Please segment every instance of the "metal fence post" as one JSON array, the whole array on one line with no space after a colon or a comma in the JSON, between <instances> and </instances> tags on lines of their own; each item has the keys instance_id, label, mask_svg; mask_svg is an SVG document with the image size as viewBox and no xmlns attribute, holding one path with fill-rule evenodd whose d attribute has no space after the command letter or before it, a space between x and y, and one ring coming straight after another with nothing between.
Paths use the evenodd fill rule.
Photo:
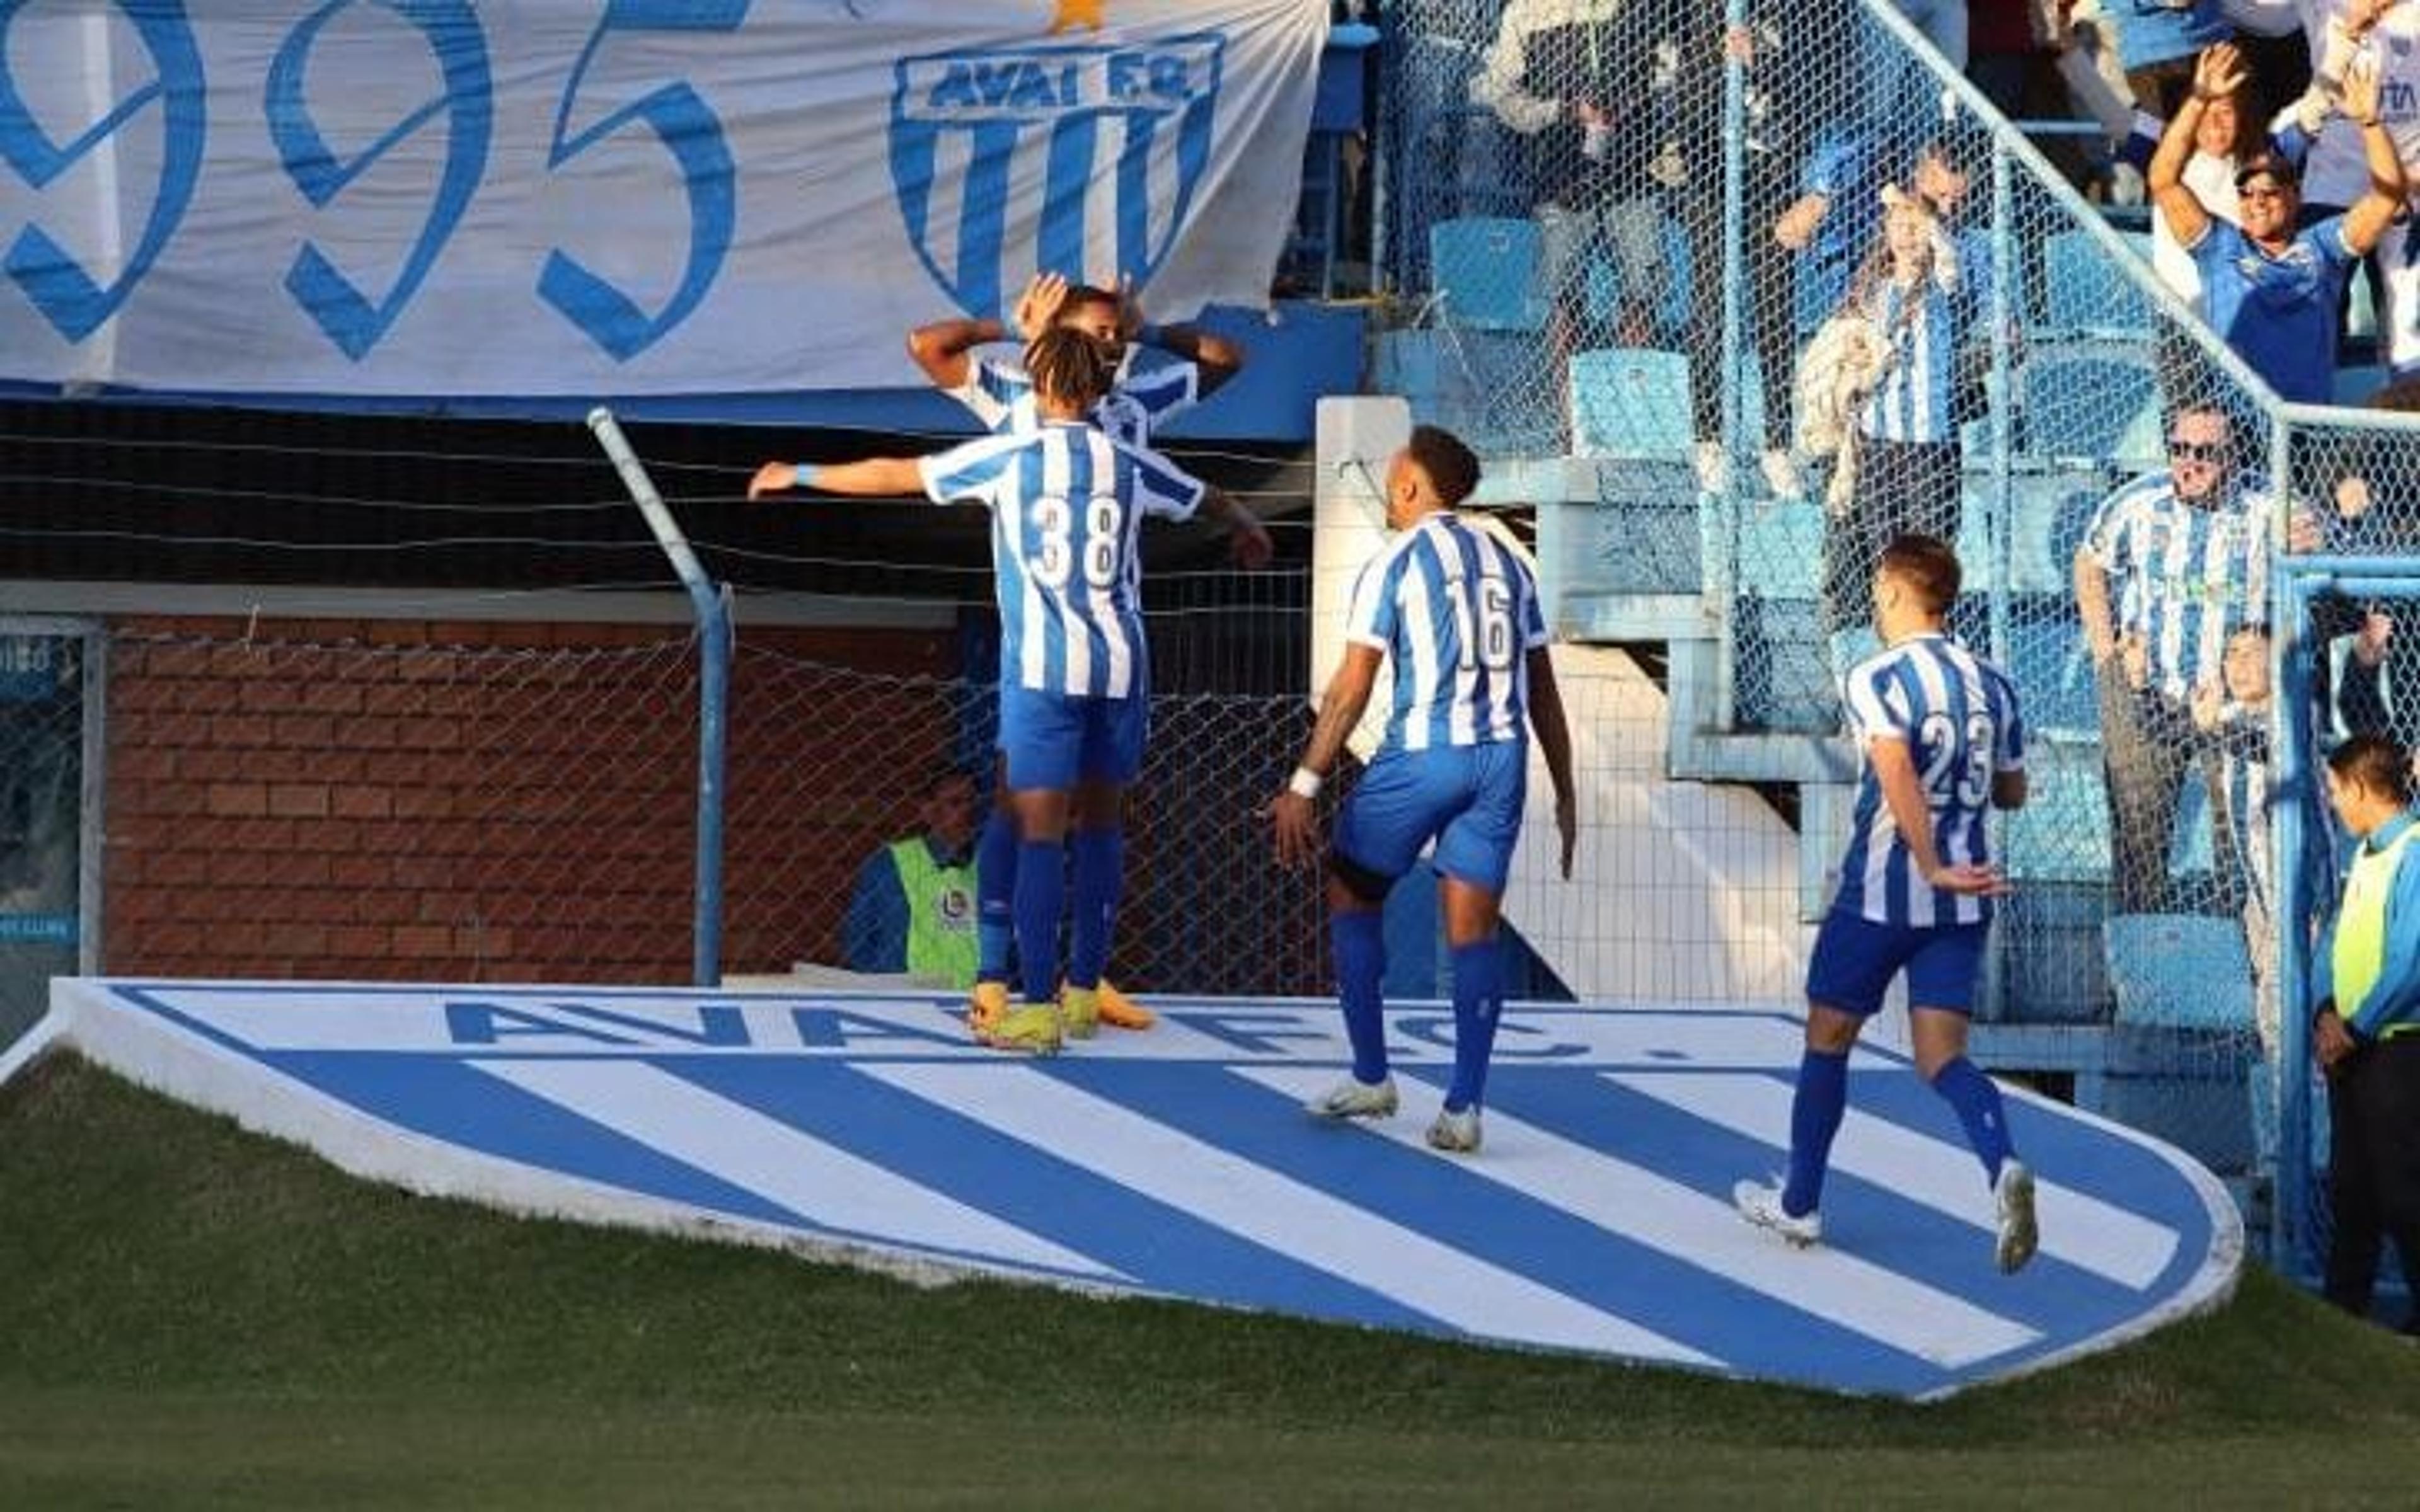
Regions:
<instances>
[{"instance_id":1,"label":"metal fence post","mask_svg":"<svg viewBox=\"0 0 2420 1512\"><path fill-rule=\"evenodd\" d=\"M600 406L590 412L587 422L671 563L691 603L700 635L700 713L693 920L692 985L710 988L720 984L722 901L722 862L729 687L734 637L728 594L709 579L609 409Z\"/></svg>"},{"instance_id":2,"label":"metal fence post","mask_svg":"<svg viewBox=\"0 0 2420 1512\"><path fill-rule=\"evenodd\" d=\"M2273 748L2277 752L2276 804L2272 819L2281 873L2277 879L2279 903L2271 921L2276 949L2279 1023L2276 1156L2271 1233L2273 1260L2288 1274L2313 1274L2307 1218L2311 1110L2308 1085L2306 925L2315 902L2308 867L2302 863L2307 844L2304 829L2313 776L2309 640L2310 586L2303 573L2290 566L2276 575L2281 635L2273 638Z\"/></svg>"},{"instance_id":3,"label":"metal fence post","mask_svg":"<svg viewBox=\"0 0 2420 1512\"><path fill-rule=\"evenodd\" d=\"M1721 289L1721 358L1717 364L1721 450L1725 460L1721 488L1711 495L1718 511L1719 561L1709 577L1727 620L1739 613L1738 563L1742 547L1740 491L1746 471L1748 445L1744 431L1743 350L1747 324L1748 272L1745 224L1747 109L1745 66L1729 43L1729 35L1745 30L1748 23L1747 0L1726 0L1722 112L1723 122ZM1737 627L1716 638L1715 727L1726 732L1737 728L1736 657ZM1774 376L1761 375L1770 392Z\"/></svg>"}]
</instances>

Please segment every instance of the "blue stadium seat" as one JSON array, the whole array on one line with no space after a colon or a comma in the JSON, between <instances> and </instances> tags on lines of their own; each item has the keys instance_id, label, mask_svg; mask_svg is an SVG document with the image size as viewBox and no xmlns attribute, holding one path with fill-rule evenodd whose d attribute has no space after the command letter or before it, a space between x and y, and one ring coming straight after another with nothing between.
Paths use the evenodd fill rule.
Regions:
<instances>
[{"instance_id":1,"label":"blue stadium seat","mask_svg":"<svg viewBox=\"0 0 2420 1512\"><path fill-rule=\"evenodd\" d=\"M1430 227L1432 291L1440 303L1443 322L1465 331L1537 332L1544 328L1550 301L1540 285L1541 233L1535 222L1520 219L1483 217L1439 221Z\"/></svg>"},{"instance_id":2,"label":"blue stadium seat","mask_svg":"<svg viewBox=\"0 0 2420 1512\"><path fill-rule=\"evenodd\" d=\"M1782 501L1766 508L1740 511L1737 570L1741 592L1768 598L1813 599L1819 593L1823 535L1822 505L1807 501Z\"/></svg>"},{"instance_id":3,"label":"blue stadium seat","mask_svg":"<svg viewBox=\"0 0 2420 1512\"><path fill-rule=\"evenodd\" d=\"M1595 461L1599 516L1597 540L1621 543L1618 551L1600 552L1586 571L1592 591L1621 594L1682 594L1698 593L1702 585L1699 495L1693 468L1688 361L1677 352L1628 348L1575 352L1568 364L1571 453Z\"/></svg>"},{"instance_id":4,"label":"blue stadium seat","mask_svg":"<svg viewBox=\"0 0 2420 1512\"><path fill-rule=\"evenodd\" d=\"M1689 461L1692 454L1691 374L1687 357L1678 352L1636 348L1580 351L1570 358L1568 381L1573 452L1575 455Z\"/></svg>"},{"instance_id":5,"label":"blue stadium seat","mask_svg":"<svg viewBox=\"0 0 2420 1512\"><path fill-rule=\"evenodd\" d=\"M2134 343L2088 343L2039 347L2028 353L2017 371L2018 400L2024 448L2034 455L2082 459L2095 466L2134 470L2159 465L2164 460L2159 402L2153 368L2142 345Z\"/></svg>"},{"instance_id":6,"label":"blue stadium seat","mask_svg":"<svg viewBox=\"0 0 2420 1512\"><path fill-rule=\"evenodd\" d=\"M2181 888L2186 896L2215 896L2217 888L2213 824L2219 821L2222 811L2214 803L2197 767L2189 772L2181 789L2168 864L2172 887Z\"/></svg>"},{"instance_id":7,"label":"blue stadium seat","mask_svg":"<svg viewBox=\"0 0 2420 1512\"><path fill-rule=\"evenodd\" d=\"M1692 315L1690 294L1693 273L1687 238L1677 218L1664 221L1661 243L1666 274L1659 287L1650 291L1645 302L1655 324L1658 339L1668 339L1686 330ZM1619 261L1600 252L1589 262L1584 285L1586 309L1590 317L1610 330L1620 318L1625 290Z\"/></svg>"},{"instance_id":8,"label":"blue stadium seat","mask_svg":"<svg viewBox=\"0 0 2420 1512\"><path fill-rule=\"evenodd\" d=\"M1881 638L1870 624L1856 624L1833 632L1826 647L1827 665L1836 687L1846 688L1848 674L1862 662L1874 656L1882 649Z\"/></svg>"},{"instance_id":9,"label":"blue stadium seat","mask_svg":"<svg viewBox=\"0 0 2420 1512\"><path fill-rule=\"evenodd\" d=\"M1433 419L1452 430L1483 455L1552 455L1563 451L1559 416L1548 405L1525 402L1525 396L1534 392L1546 359L1534 334L1486 330L1464 332L1448 323L1440 326L1436 408Z\"/></svg>"},{"instance_id":10,"label":"blue stadium seat","mask_svg":"<svg viewBox=\"0 0 2420 1512\"><path fill-rule=\"evenodd\" d=\"M2055 232L2042 240L2048 324L2061 332L2095 334L2148 333L2150 322L2150 303L2093 235L2081 228Z\"/></svg>"},{"instance_id":11,"label":"blue stadium seat","mask_svg":"<svg viewBox=\"0 0 2420 1512\"><path fill-rule=\"evenodd\" d=\"M2055 733L2086 740L2097 738L2100 726L2097 686L2088 651L2071 599L2061 594L2012 594L2005 669L2016 684L2027 727L2039 737Z\"/></svg>"},{"instance_id":12,"label":"blue stadium seat","mask_svg":"<svg viewBox=\"0 0 2420 1512\"><path fill-rule=\"evenodd\" d=\"M1838 687L1828 663L1828 649L1820 631L1818 605L1811 599L1770 598L1747 594L1735 600L1731 627L1734 640L1733 708L1735 723L1743 729L1824 733L1838 732L1840 723Z\"/></svg>"},{"instance_id":13,"label":"blue stadium seat","mask_svg":"<svg viewBox=\"0 0 2420 1512\"><path fill-rule=\"evenodd\" d=\"M2218 1030L2251 1030L2255 1022L2250 962L2238 920L2210 915L2113 915L2104 929L2104 956L2119 1025Z\"/></svg>"},{"instance_id":14,"label":"blue stadium seat","mask_svg":"<svg viewBox=\"0 0 2420 1512\"><path fill-rule=\"evenodd\" d=\"M2100 947L2107 903L2107 890L2096 882L2051 882L2029 884L1999 903L1993 930L1994 949L1987 956L1984 1006L2003 1022L2017 1024L2088 1024L2106 1020L2110 990Z\"/></svg>"},{"instance_id":15,"label":"blue stadium seat","mask_svg":"<svg viewBox=\"0 0 2420 1512\"><path fill-rule=\"evenodd\" d=\"M2102 884L2111 872L2109 816L2102 753L2098 742L2038 734L2027 751L2028 800L2024 809L1998 818L1993 834L2008 875L2024 890L2039 883Z\"/></svg>"}]
</instances>

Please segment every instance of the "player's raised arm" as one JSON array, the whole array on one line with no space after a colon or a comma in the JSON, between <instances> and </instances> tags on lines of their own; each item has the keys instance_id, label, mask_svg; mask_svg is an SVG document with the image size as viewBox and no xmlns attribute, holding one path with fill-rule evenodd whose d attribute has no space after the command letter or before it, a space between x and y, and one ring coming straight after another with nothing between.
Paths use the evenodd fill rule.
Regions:
<instances>
[{"instance_id":1,"label":"player's raised arm","mask_svg":"<svg viewBox=\"0 0 2420 1512\"><path fill-rule=\"evenodd\" d=\"M908 336L908 349L911 359L936 387L946 391L961 388L968 382L972 365L970 354L975 347L1014 339L1006 325L995 318L959 318L943 319L915 328Z\"/></svg>"},{"instance_id":2,"label":"player's raised arm","mask_svg":"<svg viewBox=\"0 0 2420 1512\"><path fill-rule=\"evenodd\" d=\"M872 458L853 462L823 465L774 461L763 464L751 480L747 495L751 501L795 488L861 497L923 497L925 491L918 458Z\"/></svg>"},{"instance_id":3,"label":"player's raised arm","mask_svg":"<svg viewBox=\"0 0 2420 1512\"><path fill-rule=\"evenodd\" d=\"M1205 398L1240 372L1246 358L1241 345L1190 324L1158 326L1146 320L1130 280L1122 282L1119 291L1119 319L1121 335L1125 342L1156 347L1190 361L1197 367L1197 398Z\"/></svg>"},{"instance_id":4,"label":"player's raised arm","mask_svg":"<svg viewBox=\"0 0 2420 1512\"><path fill-rule=\"evenodd\" d=\"M1014 327L997 318L948 318L915 328L908 336L908 354L935 386L945 391L963 389L971 376L972 363L970 354L975 347L990 344L1029 341L1047 328L1067 293L1068 282L1058 274L1037 273L1020 294L1014 315Z\"/></svg>"}]
</instances>

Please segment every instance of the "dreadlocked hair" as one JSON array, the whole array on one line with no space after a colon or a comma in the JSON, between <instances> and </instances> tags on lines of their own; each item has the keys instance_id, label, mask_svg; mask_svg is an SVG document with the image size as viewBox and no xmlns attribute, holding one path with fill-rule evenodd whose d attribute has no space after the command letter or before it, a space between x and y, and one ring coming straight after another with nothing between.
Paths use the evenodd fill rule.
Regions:
<instances>
[{"instance_id":1,"label":"dreadlocked hair","mask_svg":"<svg viewBox=\"0 0 2420 1512\"><path fill-rule=\"evenodd\" d=\"M1115 370L1104 345L1082 332L1068 327L1054 327L1034 339L1025 350L1025 365L1038 393L1045 397L1086 409L1109 394L1114 383Z\"/></svg>"}]
</instances>

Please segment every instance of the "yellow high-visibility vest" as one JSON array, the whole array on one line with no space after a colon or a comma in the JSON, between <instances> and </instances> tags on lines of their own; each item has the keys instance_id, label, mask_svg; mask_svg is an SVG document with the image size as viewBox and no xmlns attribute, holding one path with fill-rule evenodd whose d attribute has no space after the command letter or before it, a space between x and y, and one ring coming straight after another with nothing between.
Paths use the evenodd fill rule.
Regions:
<instances>
[{"instance_id":1,"label":"yellow high-visibility vest","mask_svg":"<svg viewBox=\"0 0 2420 1512\"><path fill-rule=\"evenodd\" d=\"M908 921L905 965L909 974L944 980L962 989L972 987L978 962L975 873L971 865L946 867L937 863L925 840L914 837L890 845L907 905Z\"/></svg>"},{"instance_id":2,"label":"yellow high-visibility vest","mask_svg":"<svg viewBox=\"0 0 2420 1512\"><path fill-rule=\"evenodd\" d=\"M2342 1016L2349 1020L2356 1015L2382 971L2387 939L2388 907L2400 858L2420 825L2407 825L2392 842L2373 852L2365 845L2349 869L2335 931L2331 960L2334 998Z\"/></svg>"}]
</instances>

